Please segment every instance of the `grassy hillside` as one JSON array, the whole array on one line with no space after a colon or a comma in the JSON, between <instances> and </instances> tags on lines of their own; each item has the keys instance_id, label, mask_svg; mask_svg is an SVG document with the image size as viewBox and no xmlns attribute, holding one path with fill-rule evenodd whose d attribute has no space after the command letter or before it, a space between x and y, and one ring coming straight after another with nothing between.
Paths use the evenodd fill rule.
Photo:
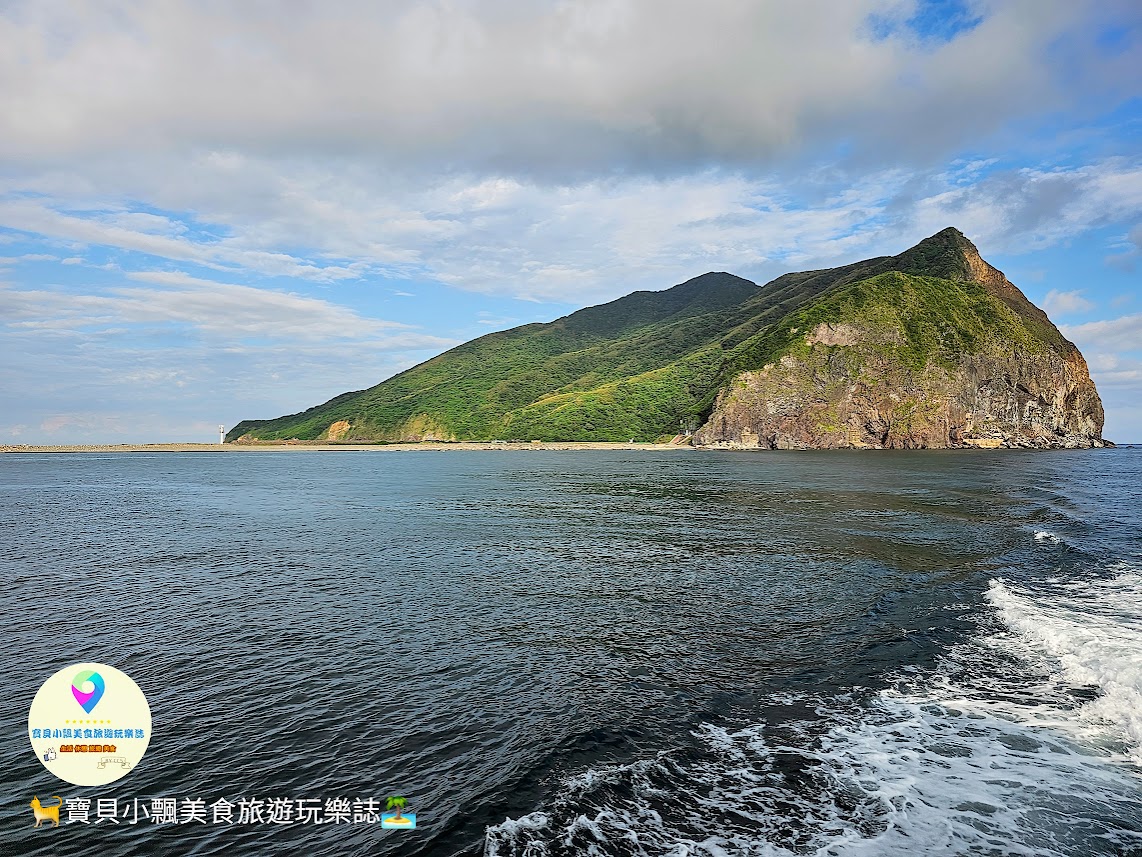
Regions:
<instances>
[{"instance_id":1,"label":"grassy hillside","mask_svg":"<svg viewBox=\"0 0 1142 857\"><path fill-rule=\"evenodd\" d=\"M344 394L302 413L265 421L243 421L227 435L231 440L248 434L261 439L319 439L331 424L344 419L352 426L342 440L393 440L432 433L437 437L484 440L497 438L562 439L561 431L571 431L576 438L610 440L617 433L632 437L660 436L691 410L674 399L679 385L663 379L669 388L656 397L656 407L642 395L635 398L657 415L636 421L603 419L613 397L626 401L629 392L620 382L664 367L706 346L735 321L737 308L758 290L755 283L728 274L711 272L663 292L638 292L604 305L587 308L547 324L532 324L484 336L455 348L367 390ZM551 426L541 427L543 413L557 414ZM597 390L599 402L586 403L585 394ZM698 376L710 374L708 368L693 367Z\"/></svg>"},{"instance_id":2,"label":"grassy hillside","mask_svg":"<svg viewBox=\"0 0 1142 857\"><path fill-rule=\"evenodd\" d=\"M726 367L732 373L754 369L777 360L780 356L807 350L806 335L822 324L847 324L868 330L884 331L883 354L916 370L931 362L951 368L963 354L982 353L996 346L1017 347L1029 354L1049 347L1035 324L1017 314L979 283L908 274L892 271L834 289L819 299L805 304L736 347Z\"/></svg>"},{"instance_id":3,"label":"grassy hillside","mask_svg":"<svg viewBox=\"0 0 1142 857\"><path fill-rule=\"evenodd\" d=\"M803 345L806 333L822 323L858 323L864 328L892 331L891 357L919 367L930 360L942 362L1004 342L1032 350L1070 347L1045 316L999 273L981 261L970 242L950 228L895 257L881 257L834 269L787 274L762 287L727 273L709 273L662 292L637 292L605 305L587 308L551 323L528 325L474 339L364 391L347 393L302 413L269 420L246 420L230 431L228 438L325 440L331 425L341 424L341 441L386 441L432 437L462 440L520 439L621 441L630 439L651 440L676 433L680 420L701 421L708 413L719 390L741 371L760 367Z\"/></svg>"}]
</instances>

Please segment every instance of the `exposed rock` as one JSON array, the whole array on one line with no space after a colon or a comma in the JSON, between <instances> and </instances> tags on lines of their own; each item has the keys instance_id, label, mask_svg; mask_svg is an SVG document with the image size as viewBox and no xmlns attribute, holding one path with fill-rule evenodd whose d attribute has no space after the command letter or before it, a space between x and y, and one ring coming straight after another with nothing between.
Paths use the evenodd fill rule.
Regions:
<instances>
[{"instance_id":1,"label":"exposed rock","mask_svg":"<svg viewBox=\"0 0 1142 857\"><path fill-rule=\"evenodd\" d=\"M967 356L954 371L930 364L917 371L861 349L860 342L847 347L815 344L806 360L787 359L758 371L742 373L717 399L712 417L695 435L695 444L721 447L787 449L832 448L889 448L902 449L975 447L1080 448L1102 446L1103 408L1078 350L1065 359L1033 354Z\"/></svg>"},{"instance_id":2,"label":"exposed rock","mask_svg":"<svg viewBox=\"0 0 1142 857\"><path fill-rule=\"evenodd\" d=\"M326 435L326 439L330 441L340 441L347 435L351 427L351 423L347 420L338 420L331 424L327 430Z\"/></svg>"},{"instance_id":3,"label":"exposed rock","mask_svg":"<svg viewBox=\"0 0 1142 857\"><path fill-rule=\"evenodd\" d=\"M956 231L946 231L929 240L949 241L956 255L941 274L981 285L1004 305L988 306L969 290L965 301L974 300L997 317L995 330L987 329L968 348L935 350L916 360L915 305L870 311L866 302L858 310L844 309L855 317L818 324L805 336L789 342L781 356L759 369L742 372L717 396L711 416L695 435L695 445L736 448L796 449L843 448L1086 448L1112 445L1102 439L1104 410L1082 355L1005 276L980 258L974 247ZM906 288L913 281L901 274L886 274L880 289ZM1004 323L1015 334L1002 336Z\"/></svg>"},{"instance_id":4,"label":"exposed rock","mask_svg":"<svg viewBox=\"0 0 1142 857\"><path fill-rule=\"evenodd\" d=\"M384 438L403 442L422 442L455 441L456 437L427 414L418 414L405 422L391 438Z\"/></svg>"},{"instance_id":5,"label":"exposed rock","mask_svg":"<svg viewBox=\"0 0 1142 857\"><path fill-rule=\"evenodd\" d=\"M850 325L841 324L835 326L822 322L806 339L806 344L811 346L817 344L829 346L849 346L856 345L859 340L859 332Z\"/></svg>"}]
</instances>

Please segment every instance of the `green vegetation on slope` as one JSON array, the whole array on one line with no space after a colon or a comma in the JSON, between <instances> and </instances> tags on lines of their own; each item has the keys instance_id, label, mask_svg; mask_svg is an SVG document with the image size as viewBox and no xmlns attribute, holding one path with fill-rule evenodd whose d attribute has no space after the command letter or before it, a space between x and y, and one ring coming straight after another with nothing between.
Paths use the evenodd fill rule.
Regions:
<instances>
[{"instance_id":1,"label":"green vegetation on slope","mask_svg":"<svg viewBox=\"0 0 1142 857\"><path fill-rule=\"evenodd\" d=\"M300 414L263 421L243 421L229 433L229 440L248 434L261 439L318 439L334 421L347 420L352 427L342 440L394 440L430 429L436 437L485 440L498 438L551 439L556 426L584 439L649 438L668 432L689 410L675 399L690 381L674 369L637 392L623 385L628 379L659 370L705 347L733 322L739 305L758 290L754 283L728 274L707 274L662 293L637 292L605 305L588 308L548 324L534 324L484 336L453 349L365 391L345 394ZM615 419L615 400L648 409L635 419ZM710 374L710 367L695 367L696 375ZM539 415L552 414L550 426Z\"/></svg>"},{"instance_id":2,"label":"green vegetation on slope","mask_svg":"<svg viewBox=\"0 0 1142 857\"><path fill-rule=\"evenodd\" d=\"M305 412L272 420L242 422L227 435L232 440L246 435L265 440L323 438L332 423L344 420L350 427L343 441L385 441L432 436L462 440L518 439L561 440L652 440L675 433L680 421L700 420L709 412L719 390L738 374L808 349L804 337L821 324L848 324L882 335L885 357L917 369L930 362L951 366L960 355L1003 347L1034 351L1068 345L1044 314L999 275L1000 284L973 282L964 254L976 249L955 230L945 230L899 256L878 258L835 269L784 275L763 288L728 274L708 274L663 292L637 292L605 305L588 308L548 324L531 324L470 341L365 391L344 394Z\"/></svg>"},{"instance_id":3,"label":"green vegetation on slope","mask_svg":"<svg viewBox=\"0 0 1142 857\"><path fill-rule=\"evenodd\" d=\"M1029 352L1042 351L1047 345L1038 335L1037 329L979 283L890 272L834 289L821 298L794 311L736 348L727 368L733 374L772 363L782 355L807 350L806 335L822 324L844 324L881 333L884 354L917 371L930 362L951 369L961 355L980 353L1002 344Z\"/></svg>"}]
</instances>

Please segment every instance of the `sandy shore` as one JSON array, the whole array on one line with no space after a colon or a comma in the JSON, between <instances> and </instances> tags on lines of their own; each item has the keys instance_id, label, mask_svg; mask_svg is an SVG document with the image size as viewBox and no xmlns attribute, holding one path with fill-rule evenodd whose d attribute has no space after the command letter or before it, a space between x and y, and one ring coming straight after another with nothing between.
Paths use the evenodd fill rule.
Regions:
<instances>
[{"instance_id":1,"label":"sandy shore","mask_svg":"<svg viewBox=\"0 0 1142 857\"><path fill-rule=\"evenodd\" d=\"M300 443L266 444L204 444L182 443L48 446L44 445L0 445L0 453L66 453L169 452L238 453L318 451L377 451L534 450L676 450L693 448L681 444L565 442L516 443L465 442L461 443L408 443L375 445Z\"/></svg>"}]
</instances>

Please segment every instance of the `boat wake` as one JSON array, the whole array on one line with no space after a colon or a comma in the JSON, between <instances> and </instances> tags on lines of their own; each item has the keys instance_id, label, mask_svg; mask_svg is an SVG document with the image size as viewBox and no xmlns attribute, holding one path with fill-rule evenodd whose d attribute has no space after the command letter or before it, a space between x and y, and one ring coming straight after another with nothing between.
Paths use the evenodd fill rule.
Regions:
<instances>
[{"instance_id":1,"label":"boat wake","mask_svg":"<svg viewBox=\"0 0 1142 857\"><path fill-rule=\"evenodd\" d=\"M487 829L487 855L845 855L989 854L1000 855L1142 855L1142 574L1121 568L1113 577L1079 582L1037 581L1034 592L1007 580L993 580L987 593L992 624L976 637L949 650L934 671L904 671L892 687L873 696L789 697L779 702L790 714L735 728L707 724L694 731L695 744L626 765L590 769L565 781L544 808Z\"/></svg>"}]
</instances>

